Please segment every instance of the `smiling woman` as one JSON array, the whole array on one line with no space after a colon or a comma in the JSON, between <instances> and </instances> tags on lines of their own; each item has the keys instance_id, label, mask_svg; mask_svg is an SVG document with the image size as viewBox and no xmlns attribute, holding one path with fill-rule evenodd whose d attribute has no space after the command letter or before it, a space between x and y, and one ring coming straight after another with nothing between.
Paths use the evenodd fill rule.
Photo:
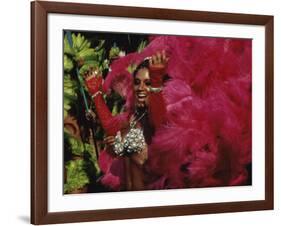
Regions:
<instances>
[{"instance_id":1,"label":"smiling woman","mask_svg":"<svg viewBox=\"0 0 281 226\"><path fill-rule=\"evenodd\" d=\"M150 79L148 65L146 60L144 63L140 64L134 73L134 89L137 107L144 107L148 105L148 94L151 83Z\"/></svg>"},{"instance_id":2,"label":"smiling woman","mask_svg":"<svg viewBox=\"0 0 281 226\"><path fill-rule=\"evenodd\" d=\"M65 128L65 157L71 152L75 157L65 158L66 172L65 193L145 190L244 185L251 185L251 179L251 81L252 41L248 39L241 39L158 35L113 34L86 32L81 33L67 31L65 41L65 61L66 80L64 88L69 87L77 96L73 104L66 109ZM76 133L80 141L75 147L73 140ZM79 51L74 56L69 43ZM81 168L74 169L79 158ZM83 147L81 153L77 152L79 144ZM69 100L69 93L65 93L65 100ZM71 87L67 81L72 81L76 80ZM78 132L74 133L72 128L78 128ZM78 190L74 187L76 179ZM89 44L85 37L89 37Z\"/></svg>"},{"instance_id":3,"label":"smiling woman","mask_svg":"<svg viewBox=\"0 0 281 226\"><path fill-rule=\"evenodd\" d=\"M133 107L129 110L123 113L125 115L126 121L117 124L113 123L117 119L112 116L102 97L101 76L97 70L85 73L87 89L91 94L95 104L96 111L106 133L105 142L108 146L99 159L100 165L107 165L106 169L102 169L104 174L101 180L103 185L115 190L142 190L146 189L146 185L145 178L147 177L144 166L148 156L148 145L150 145L154 131L163 123L163 119L165 112L165 106L161 91L163 86L165 71L168 60L164 50L162 53L158 52L149 59L145 60L139 64L133 72L133 84L130 85L133 92ZM119 167L114 169L108 160L108 152L116 161L118 158L118 163ZM111 176L111 180L107 179Z\"/></svg>"},{"instance_id":4,"label":"smiling woman","mask_svg":"<svg viewBox=\"0 0 281 226\"><path fill-rule=\"evenodd\" d=\"M32 135L32 168L31 215L32 223L38 224L148 217L273 209L273 16L268 16L177 10L44 2L32 2L32 78L31 83ZM151 66L164 59L162 52L169 56L163 71ZM152 60L147 67L136 70L147 58ZM143 189L156 191L128 192L111 192ZM105 192L100 194L64 195L74 193L92 193ZM61 190L64 181L64 194ZM253 160L253 173L251 168ZM163 79L168 75L168 80Z\"/></svg>"}]
</instances>

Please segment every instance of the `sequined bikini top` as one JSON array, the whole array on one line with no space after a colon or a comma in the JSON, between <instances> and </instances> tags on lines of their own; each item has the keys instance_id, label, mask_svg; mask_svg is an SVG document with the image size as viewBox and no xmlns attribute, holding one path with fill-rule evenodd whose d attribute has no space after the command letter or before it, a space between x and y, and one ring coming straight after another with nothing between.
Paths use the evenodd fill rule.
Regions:
<instances>
[{"instance_id":1,"label":"sequined bikini top","mask_svg":"<svg viewBox=\"0 0 281 226\"><path fill-rule=\"evenodd\" d=\"M146 145L142 127L141 129L136 127L138 121L142 119L146 113L145 111L141 116L137 119L134 118L130 123L130 127L128 132L125 136L123 140L121 134L120 130L115 137L115 141L113 147L114 152L119 156L122 156L134 153L139 153L144 149Z\"/></svg>"}]
</instances>

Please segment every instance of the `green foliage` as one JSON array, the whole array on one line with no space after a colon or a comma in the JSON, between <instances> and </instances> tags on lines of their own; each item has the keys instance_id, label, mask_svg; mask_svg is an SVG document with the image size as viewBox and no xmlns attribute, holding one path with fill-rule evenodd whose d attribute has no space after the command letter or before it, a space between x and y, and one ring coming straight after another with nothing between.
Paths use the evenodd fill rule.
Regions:
<instances>
[{"instance_id":1,"label":"green foliage","mask_svg":"<svg viewBox=\"0 0 281 226\"><path fill-rule=\"evenodd\" d=\"M143 49L147 46L147 42L145 39L143 42L142 40L137 48L137 52L139 52L139 53L143 51Z\"/></svg>"},{"instance_id":2,"label":"green foliage","mask_svg":"<svg viewBox=\"0 0 281 226\"><path fill-rule=\"evenodd\" d=\"M81 156L82 157L84 153L84 148L85 150L83 143L77 139L72 136L65 130L64 133L65 145L67 144L72 154L79 156Z\"/></svg>"},{"instance_id":3,"label":"green foliage","mask_svg":"<svg viewBox=\"0 0 281 226\"><path fill-rule=\"evenodd\" d=\"M113 91L112 90L111 94L106 96L105 99L107 105L111 111L111 112L113 116L117 115L122 112L124 111L124 105L125 101L123 97L118 94L117 92Z\"/></svg>"},{"instance_id":4,"label":"green foliage","mask_svg":"<svg viewBox=\"0 0 281 226\"><path fill-rule=\"evenodd\" d=\"M79 70L79 74L82 75L86 72L90 71L90 69L95 68L99 68L99 63L96 61L86 61L84 65L83 63L83 65Z\"/></svg>"},{"instance_id":5,"label":"green foliage","mask_svg":"<svg viewBox=\"0 0 281 226\"><path fill-rule=\"evenodd\" d=\"M77 88L78 90L77 82L74 80L72 80L69 74L65 74L64 77L64 117L66 117L73 104L77 101Z\"/></svg>"},{"instance_id":6,"label":"green foliage","mask_svg":"<svg viewBox=\"0 0 281 226\"><path fill-rule=\"evenodd\" d=\"M98 160L96 154L95 154L96 152L95 147L93 145L86 143L85 146L85 152L87 153L87 157L89 161L90 164L91 162L91 166L89 167L90 171L90 172L92 175L96 175L96 176L100 175L101 171L98 164Z\"/></svg>"},{"instance_id":7,"label":"green foliage","mask_svg":"<svg viewBox=\"0 0 281 226\"><path fill-rule=\"evenodd\" d=\"M127 69L127 70L129 73L133 73L134 71L137 67L137 65L135 64L130 64Z\"/></svg>"},{"instance_id":8,"label":"green foliage","mask_svg":"<svg viewBox=\"0 0 281 226\"><path fill-rule=\"evenodd\" d=\"M84 36L81 36L80 32L77 36L73 33L71 36L72 40L72 47L68 40L66 35L65 34L64 41L64 53L77 59L79 59L75 57L85 54L87 52L88 54L92 52L90 51L94 51L94 50L90 48L91 44L88 40L86 40Z\"/></svg>"},{"instance_id":9,"label":"green foliage","mask_svg":"<svg viewBox=\"0 0 281 226\"><path fill-rule=\"evenodd\" d=\"M83 157L86 156L90 161L94 162L95 167L95 171L98 175L100 172L100 170L98 165L96 164L97 160L96 155L96 151L94 146L88 143L83 142L80 140L74 137L65 129L64 132L64 140L65 144L71 152L74 155Z\"/></svg>"},{"instance_id":10,"label":"green foliage","mask_svg":"<svg viewBox=\"0 0 281 226\"><path fill-rule=\"evenodd\" d=\"M110 49L109 54L109 58L111 59L119 56L120 51L119 47L116 46L116 43L114 43L113 47Z\"/></svg>"},{"instance_id":11,"label":"green foliage","mask_svg":"<svg viewBox=\"0 0 281 226\"><path fill-rule=\"evenodd\" d=\"M72 47L69 41L66 34L64 40L64 70L67 72L71 71L74 67L74 65L78 67L80 76L82 75L91 68L97 68L101 71L108 68L108 61L105 61L105 51L103 47L105 40L100 40L98 45L94 48L91 48L91 43L83 36L79 33L77 34L71 33Z\"/></svg>"},{"instance_id":12,"label":"green foliage","mask_svg":"<svg viewBox=\"0 0 281 226\"><path fill-rule=\"evenodd\" d=\"M65 129L64 132L64 142L66 150L71 152L71 154L76 156L80 156L81 159L68 161L65 165L66 175L67 175L66 182L64 185L64 192L69 193L75 190L82 188L86 185L92 180L96 178L100 173L100 169L98 165L96 154L94 146L88 143L84 143L80 140L74 137Z\"/></svg>"},{"instance_id":13,"label":"green foliage","mask_svg":"<svg viewBox=\"0 0 281 226\"><path fill-rule=\"evenodd\" d=\"M66 72L70 72L73 68L74 67L73 62L65 53L64 55L64 71Z\"/></svg>"},{"instance_id":14,"label":"green foliage","mask_svg":"<svg viewBox=\"0 0 281 226\"><path fill-rule=\"evenodd\" d=\"M80 159L76 160L72 160L66 163L65 166L67 173L66 172L67 177L66 178L66 182L64 185L64 193L70 193L74 191L75 190L83 188L86 185L90 182L87 174L85 170L86 167L85 162L83 159Z\"/></svg>"},{"instance_id":15,"label":"green foliage","mask_svg":"<svg viewBox=\"0 0 281 226\"><path fill-rule=\"evenodd\" d=\"M114 116L118 114L119 112L118 111L118 107L117 103L114 103L114 105L112 111L112 115Z\"/></svg>"},{"instance_id":16,"label":"green foliage","mask_svg":"<svg viewBox=\"0 0 281 226\"><path fill-rule=\"evenodd\" d=\"M143 41L141 41L137 48L137 52L139 52L139 53L143 51L143 50L147 45L147 41L145 40ZM133 73L134 69L135 70L137 66L136 64L130 64L127 69L127 70L129 73Z\"/></svg>"},{"instance_id":17,"label":"green foliage","mask_svg":"<svg viewBox=\"0 0 281 226\"><path fill-rule=\"evenodd\" d=\"M84 73L92 69L99 69L105 77L109 67L110 60L122 54L121 50L116 44L109 50L108 46L105 47L105 40L99 40L92 43L79 33L70 33L70 43L66 34L64 38L64 117L71 115L79 127L80 137L78 138L71 135L67 129L64 130L64 145L65 157L64 162L66 173L64 188L64 193L70 193L78 190L86 186L94 190L100 186L98 179L101 175L97 157L97 151L92 143L95 140L100 151L103 147L102 141L104 136L104 132L100 124L99 120L94 121L89 121L85 114L85 99L91 110L95 111L93 103L90 103L91 99L85 88L83 78ZM104 96L106 103L113 115L117 115L124 110L124 99L118 94L113 92L109 95ZM135 51L141 52L148 43L145 41L141 41L137 48L135 46ZM131 64L127 69L131 74L135 69L137 64ZM95 130L93 136L92 129L93 123L95 123Z\"/></svg>"},{"instance_id":18,"label":"green foliage","mask_svg":"<svg viewBox=\"0 0 281 226\"><path fill-rule=\"evenodd\" d=\"M104 40L99 41L98 45L94 46L82 35L80 33L76 34L72 33L70 44L66 34L64 38L64 117L68 116L69 114L76 119L81 133L81 127L83 131L89 131L90 127L89 126L91 122L85 120L85 112L84 112L80 102L84 98L81 90L83 86L83 80L81 75L92 68L97 68L102 71L109 68L109 61L105 57ZM64 193L70 193L78 190L89 184L94 187L97 179L101 173L96 154L95 146L87 142L95 138L90 138L89 135L83 135L83 140L73 136L65 128L64 133L65 163L66 177L66 181L64 185Z\"/></svg>"},{"instance_id":19,"label":"green foliage","mask_svg":"<svg viewBox=\"0 0 281 226\"><path fill-rule=\"evenodd\" d=\"M103 47L105 41L100 39L98 45L93 48L91 47L91 43L82 35L80 33L76 34L72 33L71 36L71 42L70 44L67 35L65 35L64 40L64 70L65 74L64 79L64 117L66 117L69 111L77 100L78 88L79 83L83 85L83 80L81 76L92 68L97 68L101 71L108 69L109 65L109 61L105 57L105 51ZM77 78L76 70L77 69L79 74Z\"/></svg>"}]
</instances>

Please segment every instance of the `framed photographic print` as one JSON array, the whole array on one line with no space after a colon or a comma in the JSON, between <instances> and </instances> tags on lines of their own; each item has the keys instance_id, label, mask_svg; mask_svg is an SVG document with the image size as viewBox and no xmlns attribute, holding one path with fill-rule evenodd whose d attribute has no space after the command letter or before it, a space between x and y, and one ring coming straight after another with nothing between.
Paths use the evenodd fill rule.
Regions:
<instances>
[{"instance_id":1,"label":"framed photographic print","mask_svg":"<svg viewBox=\"0 0 281 226\"><path fill-rule=\"evenodd\" d=\"M31 45L31 145L31 224L41 224L184 215L273 209L273 16L223 13L181 10L35 1L31 3Z\"/></svg>"}]
</instances>

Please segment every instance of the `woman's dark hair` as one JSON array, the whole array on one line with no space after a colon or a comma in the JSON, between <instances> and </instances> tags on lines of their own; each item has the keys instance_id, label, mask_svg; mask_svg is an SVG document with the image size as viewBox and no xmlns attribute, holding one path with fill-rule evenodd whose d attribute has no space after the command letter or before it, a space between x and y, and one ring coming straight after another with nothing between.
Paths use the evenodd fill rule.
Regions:
<instances>
[{"instance_id":1,"label":"woman's dark hair","mask_svg":"<svg viewBox=\"0 0 281 226\"><path fill-rule=\"evenodd\" d=\"M149 59L146 59L140 63L136 68L133 73L133 76L134 78L139 70L144 68L149 69ZM165 82L169 80L170 80L170 76L167 74L166 73L163 77L163 81Z\"/></svg>"},{"instance_id":2,"label":"woman's dark hair","mask_svg":"<svg viewBox=\"0 0 281 226\"><path fill-rule=\"evenodd\" d=\"M140 63L136 68L133 73L134 78L139 70L144 68L148 69L149 67L149 59L146 59Z\"/></svg>"}]
</instances>

